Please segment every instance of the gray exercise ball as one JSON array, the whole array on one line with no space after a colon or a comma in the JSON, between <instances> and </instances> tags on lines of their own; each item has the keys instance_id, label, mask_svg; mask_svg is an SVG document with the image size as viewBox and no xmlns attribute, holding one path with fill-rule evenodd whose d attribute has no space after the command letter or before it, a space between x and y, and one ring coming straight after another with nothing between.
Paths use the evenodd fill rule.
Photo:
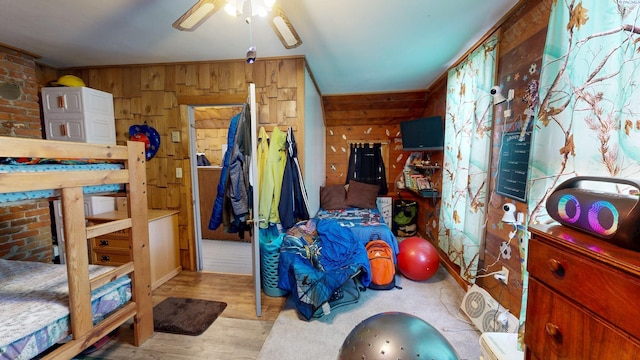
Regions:
<instances>
[{"instance_id":1,"label":"gray exercise ball","mask_svg":"<svg viewBox=\"0 0 640 360\"><path fill-rule=\"evenodd\" d=\"M453 347L443 335L427 322L415 316L400 312L386 312L369 317L356 326L345 339L338 356L338 360L404 359L417 359L458 360L459 358Z\"/></svg>"}]
</instances>

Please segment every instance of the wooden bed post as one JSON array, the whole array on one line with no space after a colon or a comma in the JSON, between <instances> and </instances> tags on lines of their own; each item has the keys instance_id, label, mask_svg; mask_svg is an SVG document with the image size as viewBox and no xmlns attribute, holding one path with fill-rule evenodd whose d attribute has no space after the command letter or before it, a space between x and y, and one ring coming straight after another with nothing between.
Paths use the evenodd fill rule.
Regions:
<instances>
[{"instance_id":1,"label":"wooden bed post","mask_svg":"<svg viewBox=\"0 0 640 360\"><path fill-rule=\"evenodd\" d=\"M70 314L71 330L75 340L91 331L93 327L91 303L91 292L89 279L88 256L88 248L85 227L85 217L82 187L61 188L61 202L66 211L63 211L64 235L68 244L66 248L67 263L67 272L76 276L69 277L69 300Z\"/></svg>"},{"instance_id":2,"label":"wooden bed post","mask_svg":"<svg viewBox=\"0 0 640 360\"><path fill-rule=\"evenodd\" d=\"M152 293L150 269L149 235L147 214L148 210L145 149L143 143L128 141L127 145L129 153L127 164L130 179L127 191L129 216L132 220L132 227L130 232L131 242L131 254L134 265L134 270L132 278L133 284L133 299L136 303L137 313L134 318L134 345L138 346L154 334Z\"/></svg>"}]
</instances>

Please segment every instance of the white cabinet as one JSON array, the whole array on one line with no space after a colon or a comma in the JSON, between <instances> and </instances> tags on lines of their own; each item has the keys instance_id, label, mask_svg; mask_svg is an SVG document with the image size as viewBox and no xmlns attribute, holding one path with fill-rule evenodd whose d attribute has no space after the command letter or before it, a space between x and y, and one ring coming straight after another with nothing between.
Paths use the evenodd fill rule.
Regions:
<instances>
[{"instance_id":1,"label":"white cabinet","mask_svg":"<svg viewBox=\"0 0 640 360\"><path fill-rule=\"evenodd\" d=\"M112 94L86 87L43 87L42 92L42 99L46 138L53 140L106 144L116 144L115 123L113 101Z\"/></svg>"}]
</instances>

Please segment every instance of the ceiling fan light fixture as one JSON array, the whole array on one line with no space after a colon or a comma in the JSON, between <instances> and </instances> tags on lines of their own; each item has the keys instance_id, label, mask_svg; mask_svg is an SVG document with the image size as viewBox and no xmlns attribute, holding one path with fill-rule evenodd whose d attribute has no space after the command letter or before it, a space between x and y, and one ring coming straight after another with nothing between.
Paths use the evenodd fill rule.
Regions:
<instances>
[{"instance_id":1,"label":"ceiling fan light fixture","mask_svg":"<svg viewBox=\"0 0 640 360\"><path fill-rule=\"evenodd\" d=\"M271 25L280 40L285 48L288 49L296 48L302 44L302 41L297 33L295 29L287 17L281 9L277 8L271 20Z\"/></svg>"},{"instance_id":2,"label":"ceiling fan light fixture","mask_svg":"<svg viewBox=\"0 0 640 360\"><path fill-rule=\"evenodd\" d=\"M258 16L263 17L267 15L272 9L275 3L275 0L226 0L225 10L229 15L234 16L246 15L247 16Z\"/></svg>"},{"instance_id":3,"label":"ceiling fan light fixture","mask_svg":"<svg viewBox=\"0 0 640 360\"><path fill-rule=\"evenodd\" d=\"M182 31L193 31L198 27L206 20L222 7L218 5L221 0L200 0L195 4L177 20L173 23L173 27Z\"/></svg>"}]
</instances>

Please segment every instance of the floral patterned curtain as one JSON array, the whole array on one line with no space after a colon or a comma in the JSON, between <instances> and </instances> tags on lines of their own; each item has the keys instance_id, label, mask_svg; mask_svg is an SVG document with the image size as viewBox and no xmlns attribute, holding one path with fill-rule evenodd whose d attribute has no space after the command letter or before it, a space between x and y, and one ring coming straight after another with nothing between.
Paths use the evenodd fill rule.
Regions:
<instances>
[{"instance_id":1,"label":"floral patterned curtain","mask_svg":"<svg viewBox=\"0 0 640 360\"><path fill-rule=\"evenodd\" d=\"M540 82L540 105L534 125L529 174L528 214L527 219L528 224L544 222L549 219L545 207L546 198L561 182L575 176L596 176L640 179L640 3L636 0L566 0L554 2L550 18L543 58ZM526 293L528 274L524 271L524 292L520 322L524 323L526 304ZM623 192L629 190L602 183L601 190ZM523 245L525 260L528 238Z\"/></svg>"},{"instance_id":2,"label":"floral patterned curtain","mask_svg":"<svg viewBox=\"0 0 640 360\"><path fill-rule=\"evenodd\" d=\"M442 194L438 239L439 247L447 253L450 260L460 266L460 276L472 282L476 273L481 241L485 232L487 193L487 174L490 167L490 154L493 104L490 90L494 85L495 77L497 36L493 36L472 52L464 62L449 71L448 76L445 125L445 148L444 152Z\"/></svg>"}]
</instances>

